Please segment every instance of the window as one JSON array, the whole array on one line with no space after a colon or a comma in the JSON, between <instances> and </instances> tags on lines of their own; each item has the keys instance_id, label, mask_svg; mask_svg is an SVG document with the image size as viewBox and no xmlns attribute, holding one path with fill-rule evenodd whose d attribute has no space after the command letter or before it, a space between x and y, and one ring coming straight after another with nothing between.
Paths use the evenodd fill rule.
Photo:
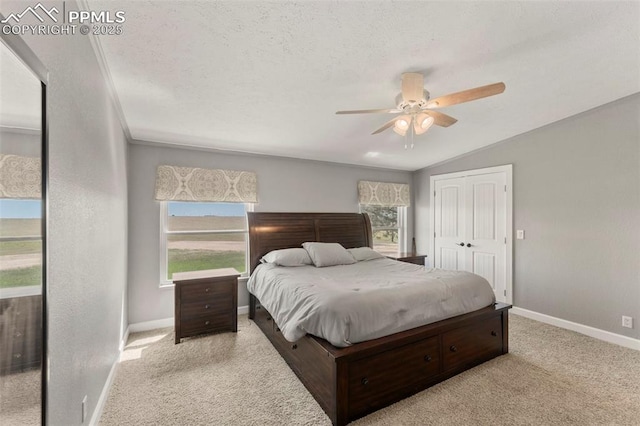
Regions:
<instances>
[{"instance_id":1,"label":"window","mask_svg":"<svg viewBox=\"0 0 640 426\"><path fill-rule=\"evenodd\" d=\"M0 272L0 288L9 294L18 295L25 295L29 291L24 287L30 287L39 291L42 280L42 205L41 200L4 199L0 201L0 254L3 266Z\"/></svg>"},{"instance_id":2,"label":"window","mask_svg":"<svg viewBox=\"0 0 640 426\"><path fill-rule=\"evenodd\" d=\"M407 207L389 207L373 205L360 205L360 212L368 214L372 224L374 250L386 255L396 255L400 252L405 250L406 230L406 221Z\"/></svg>"},{"instance_id":3,"label":"window","mask_svg":"<svg viewBox=\"0 0 640 426\"><path fill-rule=\"evenodd\" d=\"M246 212L252 210L252 204L232 203L179 202L163 201L161 205L161 248L160 253L161 285L171 284L173 273L211 269L233 268L244 275L247 270L247 242L248 236Z\"/></svg>"}]
</instances>

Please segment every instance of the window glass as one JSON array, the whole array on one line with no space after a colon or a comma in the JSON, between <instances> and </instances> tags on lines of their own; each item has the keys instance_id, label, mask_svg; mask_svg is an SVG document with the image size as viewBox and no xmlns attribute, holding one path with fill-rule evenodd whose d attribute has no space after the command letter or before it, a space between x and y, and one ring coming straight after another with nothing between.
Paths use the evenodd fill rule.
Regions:
<instances>
[{"instance_id":1,"label":"window glass","mask_svg":"<svg viewBox=\"0 0 640 426\"><path fill-rule=\"evenodd\" d=\"M247 242L246 205L238 203L205 203L183 202L167 202L164 232L166 247L166 258L164 262L165 273L162 277L167 281L171 281L173 273L211 269L234 268L241 273L246 272L247 256Z\"/></svg>"},{"instance_id":2,"label":"window glass","mask_svg":"<svg viewBox=\"0 0 640 426\"><path fill-rule=\"evenodd\" d=\"M386 255L397 255L400 250L400 236L402 230L400 226L399 213L400 208L396 207L372 206L361 205L361 212L368 214L371 221L373 236L374 250Z\"/></svg>"},{"instance_id":3,"label":"window glass","mask_svg":"<svg viewBox=\"0 0 640 426\"><path fill-rule=\"evenodd\" d=\"M42 281L42 264L41 211L42 205L40 200L30 200L2 199L0 205L0 288L7 288L31 286L40 286Z\"/></svg>"}]
</instances>

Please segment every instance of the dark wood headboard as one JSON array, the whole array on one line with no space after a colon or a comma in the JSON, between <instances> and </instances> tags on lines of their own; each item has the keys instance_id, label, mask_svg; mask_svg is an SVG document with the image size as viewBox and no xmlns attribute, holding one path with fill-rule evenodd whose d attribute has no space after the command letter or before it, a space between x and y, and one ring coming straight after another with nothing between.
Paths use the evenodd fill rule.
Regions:
<instances>
[{"instance_id":1,"label":"dark wood headboard","mask_svg":"<svg viewBox=\"0 0 640 426\"><path fill-rule=\"evenodd\" d=\"M352 248L365 246L373 247L373 240L370 220L366 213L284 213L265 212L248 212L250 255L250 273L258 265L261 257L273 250L287 248L298 248L305 242L336 242L341 244L346 248Z\"/></svg>"}]
</instances>

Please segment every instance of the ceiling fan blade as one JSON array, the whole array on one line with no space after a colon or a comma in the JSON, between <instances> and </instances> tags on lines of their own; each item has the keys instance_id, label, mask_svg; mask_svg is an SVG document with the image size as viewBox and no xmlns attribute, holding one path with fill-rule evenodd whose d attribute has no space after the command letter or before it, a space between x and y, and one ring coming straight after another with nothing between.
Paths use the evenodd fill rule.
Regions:
<instances>
[{"instance_id":1,"label":"ceiling fan blade","mask_svg":"<svg viewBox=\"0 0 640 426\"><path fill-rule=\"evenodd\" d=\"M423 99L424 87L424 76L419 73L403 73L401 81L401 89L402 97L405 102L417 102Z\"/></svg>"},{"instance_id":2,"label":"ceiling fan blade","mask_svg":"<svg viewBox=\"0 0 640 426\"><path fill-rule=\"evenodd\" d=\"M426 110L423 112L434 118L434 124L443 127L448 127L456 123L457 119L443 113L435 111L430 110Z\"/></svg>"},{"instance_id":3,"label":"ceiling fan blade","mask_svg":"<svg viewBox=\"0 0 640 426\"><path fill-rule=\"evenodd\" d=\"M354 114L373 113L398 113L402 112L396 109L371 109L369 110L353 110L341 111L337 111L336 114Z\"/></svg>"},{"instance_id":4,"label":"ceiling fan blade","mask_svg":"<svg viewBox=\"0 0 640 426\"><path fill-rule=\"evenodd\" d=\"M395 124L396 120L400 117L397 117L390 120L387 122L381 127L372 133L372 135L378 134L391 127Z\"/></svg>"},{"instance_id":5,"label":"ceiling fan blade","mask_svg":"<svg viewBox=\"0 0 640 426\"><path fill-rule=\"evenodd\" d=\"M502 93L506 89L505 83L501 82L455 93L443 96L430 100L426 106L428 108L439 108L462 103Z\"/></svg>"}]
</instances>

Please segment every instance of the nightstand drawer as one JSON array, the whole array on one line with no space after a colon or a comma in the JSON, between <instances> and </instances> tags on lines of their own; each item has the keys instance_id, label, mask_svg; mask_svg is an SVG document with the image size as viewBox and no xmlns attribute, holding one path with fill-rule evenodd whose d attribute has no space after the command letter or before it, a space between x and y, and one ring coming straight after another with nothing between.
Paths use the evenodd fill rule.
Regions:
<instances>
[{"instance_id":1,"label":"nightstand drawer","mask_svg":"<svg viewBox=\"0 0 640 426\"><path fill-rule=\"evenodd\" d=\"M182 321L192 318L210 315L213 312L231 312L233 300L230 294L224 294L217 298L213 298L209 300L205 300L187 303L183 303L181 307L181 317Z\"/></svg>"},{"instance_id":2,"label":"nightstand drawer","mask_svg":"<svg viewBox=\"0 0 640 426\"><path fill-rule=\"evenodd\" d=\"M230 315L218 314L212 314L212 315L195 318L184 321L181 324L181 330L182 334L191 336L194 335L219 331L229 330L232 325L232 319Z\"/></svg>"},{"instance_id":3,"label":"nightstand drawer","mask_svg":"<svg viewBox=\"0 0 640 426\"><path fill-rule=\"evenodd\" d=\"M183 285L180 290L182 302L187 302L207 300L212 300L220 295L230 294L235 282L235 277L225 282L207 283Z\"/></svg>"}]
</instances>

